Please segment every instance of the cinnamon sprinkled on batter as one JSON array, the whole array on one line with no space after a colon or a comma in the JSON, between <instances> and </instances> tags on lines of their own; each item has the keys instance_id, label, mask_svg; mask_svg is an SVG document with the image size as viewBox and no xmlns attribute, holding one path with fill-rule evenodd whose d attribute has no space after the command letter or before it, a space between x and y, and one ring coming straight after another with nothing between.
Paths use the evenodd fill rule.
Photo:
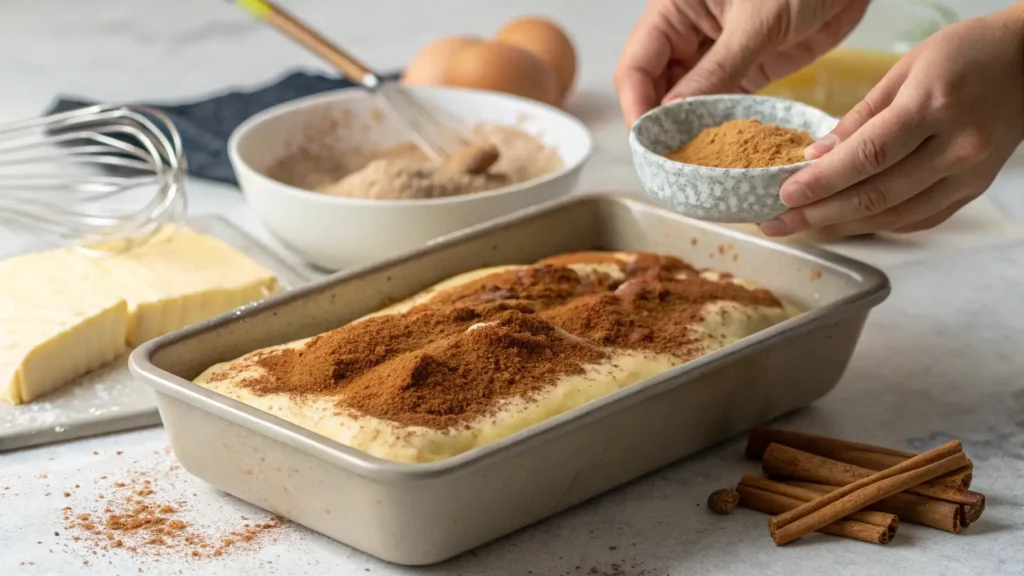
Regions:
<instances>
[{"instance_id":1,"label":"cinnamon sprinkled on batter","mask_svg":"<svg viewBox=\"0 0 1024 576\"><path fill-rule=\"evenodd\" d=\"M338 410L349 410L406 425L443 429L462 425L496 410L503 400L531 397L562 376L584 373L587 365L599 363L617 349L672 355L684 361L702 354L702 346L692 326L702 321L705 303L727 300L746 305L776 307L782 305L769 291L701 278L698 271L675 257L639 253L624 261L607 252L567 254L491 275L437 293L433 298L403 313L371 317L316 336L300 347L258 353L253 361L261 370L259 375L247 378L241 383L259 396L278 393L336 398ZM570 264L617 265L625 278L597 271L578 273Z\"/></svg>"}]
</instances>

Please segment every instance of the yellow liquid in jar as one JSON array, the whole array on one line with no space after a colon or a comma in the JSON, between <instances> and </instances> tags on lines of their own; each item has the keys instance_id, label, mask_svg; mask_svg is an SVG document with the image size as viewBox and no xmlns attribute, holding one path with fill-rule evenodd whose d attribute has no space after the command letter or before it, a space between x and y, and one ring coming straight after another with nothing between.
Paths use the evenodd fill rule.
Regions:
<instances>
[{"instance_id":1,"label":"yellow liquid in jar","mask_svg":"<svg viewBox=\"0 0 1024 576\"><path fill-rule=\"evenodd\" d=\"M840 117L852 109L895 64L902 55L894 53L850 48L838 48L826 54L810 65L765 87L758 94L782 97L800 101L825 111L833 116Z\"/></svg>"}]
</instances>

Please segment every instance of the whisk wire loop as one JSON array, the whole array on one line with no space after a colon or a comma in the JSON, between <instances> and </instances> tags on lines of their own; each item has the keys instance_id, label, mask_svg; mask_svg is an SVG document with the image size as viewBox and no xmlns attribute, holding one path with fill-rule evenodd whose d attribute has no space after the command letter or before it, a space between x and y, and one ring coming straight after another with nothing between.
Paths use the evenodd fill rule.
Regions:
<instances>
[{"instance_id":1,"label":"whisk wire loop","mask_svg":"<svg viewBox=\"0 0 1024 576\"><path fill-rule=\"evenodd\" d=\"M34 235L42 234L86 253L101 254L129 249L148 239L165 224L178 221L187 210L184 180L186 167L180 136L173 124L163 113L149 107L108 105L102 104L41 117L0 124L0 225Z\"/></svg>"},{"instance_id":2,"label":"whisk wire loop","mask_svg":"<svg viewBox=\"0 0 1024 576\"><path fill-rule=\"evenodd\" d=\"M440 120L437 115L399 83L386 81L374 84L372 90L377 96L384 110L390 118L397 122L420 149L426 155L435 163L441 163L470 144L460 131Z\"/></svg>"}]
</instances>

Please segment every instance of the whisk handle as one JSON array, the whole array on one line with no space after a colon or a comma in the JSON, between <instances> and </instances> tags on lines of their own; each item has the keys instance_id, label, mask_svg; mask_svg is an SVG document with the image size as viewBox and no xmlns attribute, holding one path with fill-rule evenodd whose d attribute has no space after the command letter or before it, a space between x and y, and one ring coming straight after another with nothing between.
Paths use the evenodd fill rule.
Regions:
<instances>
[{"instance_id":1,"label":"whisk handle","mask_svg":"<svg viewBox=\"0 0 1024 576\"><path fill-rule=\"evenodd\" d=\"M351 55L325 38L280 7L268 0L230 0L254 16L274 27L328 62L349 79L374 90L380 82L379 76Z\"/></svg>"}]
</instances>

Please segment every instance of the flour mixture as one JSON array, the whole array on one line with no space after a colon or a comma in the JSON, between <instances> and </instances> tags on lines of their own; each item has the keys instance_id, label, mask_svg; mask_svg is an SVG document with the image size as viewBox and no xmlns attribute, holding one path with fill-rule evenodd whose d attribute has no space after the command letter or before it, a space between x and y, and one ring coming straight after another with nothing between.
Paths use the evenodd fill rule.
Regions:
<instances>
[{"instance_id":1,"label":"flour mixture","mask_svg":"<svg viewBox=\"0 0 1024 576\"><path fill-rule=\"evenodd\" d=\"M461 195L491 190L532 180L560 169L563 163L557 152L532 135L513 127L491 124L480 124L471 131L474 141L493 144L499 151L498 161L484 173L471 174L447 165L435 166L412 142L377 150L347 149L331 155L302 150L277 161L268 172L269 176L284 183L333 196L382 200L435 198Z\"/></svg>"}]
</instances>

